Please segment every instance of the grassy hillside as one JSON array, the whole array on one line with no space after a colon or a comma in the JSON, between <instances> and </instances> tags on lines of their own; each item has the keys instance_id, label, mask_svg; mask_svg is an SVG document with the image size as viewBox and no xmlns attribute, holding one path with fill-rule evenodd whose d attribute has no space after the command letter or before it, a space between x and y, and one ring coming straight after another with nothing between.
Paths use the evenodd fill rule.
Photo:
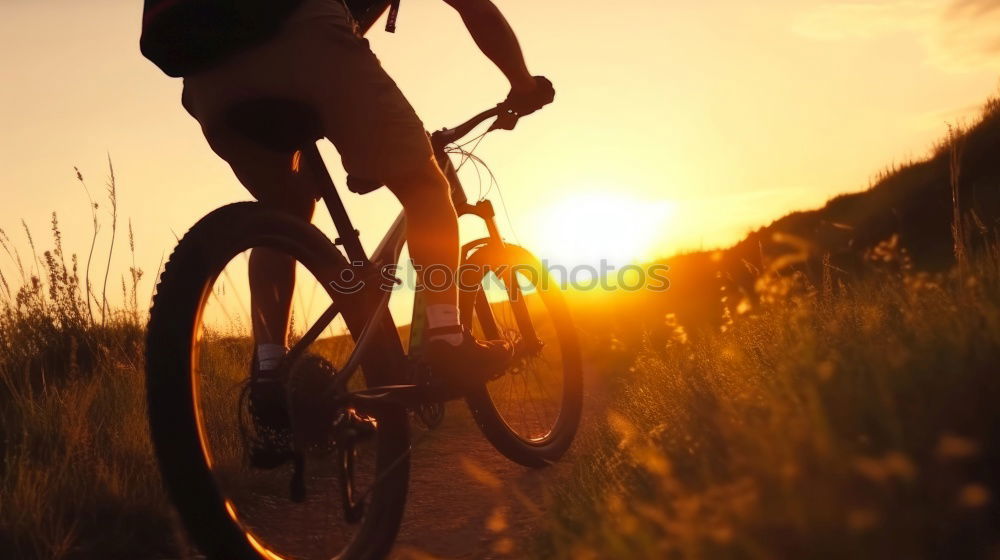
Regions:
<instances>
[{"instance_id":1,"label":"grassy hillside","mask_svg":"<svg viewBox=\"0 0 1000 560\"><path fill-rule=\"evenodd\" d=\"M739 258L760 265L760 245L766 245L765 256L772 258L790 250L774 238L775 234L795 237L807 241L813 253L831 255L834 265L852 272L864 271L863 258L880 243L895 235L899 237L899 246L907 251L916 269L928 271L944 271L955 264L955 240L952 229L956 210L961 214L960 229L962 240L971 250L984 248L1000 221L1000 97L985 102L980 121L967 129L954 129L935 148L932 156L925 160L883 171L869 189L836 197L818 210L792 213L753 233L726 253L725 265L734 272Z\"/></svg>"},{"instance_id":2,"label":"grassy hillside","mask_svg":"<svg viewBox=\"0 0 1000 560\"><path fill-rule=\"evenodd\" d=\"M0 276L0 499L0 558L130 558L175 556L179 548L171 511L160 483L147 434L142 369L143 328L137 308L110 310L83 296L89 275L79 273L77 259L63 254L58 224L53 220L53 248L35 257L33 240L24 260L5 233L0 232L0 241L15 264L23 284L13 286ZM135 300L134 285L128 293L123 279L124 301Z\"/></svg>"},{"instance_id":3,"label":"grassy hillside","mask_svg":"<svg viewBox=\"0 0 1000 560\"><path fill-rule=\"evenodd\" d=\"M993 558L1000 545L998 493L1000 489L1000 375L1000 263L995 252L978 260L963 279L956 274L940 277L885 271L833 295L802 286L780 286L790 295L727 323L723 332L695 334L676 326L667 342L647 342L631 366L616 376L607 424L582 446L588 461L579 464L573 481L555 490L556 504L549 526L543 528L538 558Z\"/></svg>"},{"instance_id":4,"label":"grassy hillside","mask_svg":"<svg viewBox=\"0 0 1000 560\"><path fill-rule=\"evenodd\" d=\"M802 274L816 287L829 276L835 290L840 283L870 274L872 262L886 259L889 253L899 257L895 264L930 273L946 271L955 265L956 246L962 255L981 250L995 241L1000 220L1000 96L985 102L980 121L965 129L952 129L927 159L881 172L869 189L836 197L819 209L791 213L755 231L729 249L688 253L669 258L671 289L667 294L631 293L629 313L636 311L655 332L660 327L664 313L675 313L682 324L694 329L718 326L725 312L736 313L738 307L758 304L763 294L758 284L763 276ZM597 305L607 303L594 298Z\"/></svg>"},{"instance_id":5,"label":"grassy hillside","mask_svg":"<svg viewBox=\"0 0 1000 560\"><path fill-rule=\"evenodd\" d=\"M538 558L995 558L1000 551L1000 412L1000 244L996 242L1000 215L1000 102L988 102L981 122L967 131L952 134L929 159L886 174L869 190L836 198L819 210L791 214L753 233L731 249L672 258L671 293L633 296L624 314L611 314L623 339L609 344L624 356L639 355L614 377L614 393L608 419L583 446L590 460L578 465L573 481L557 490L553 512L537 543Z\"/></svg>"}]
</instances>

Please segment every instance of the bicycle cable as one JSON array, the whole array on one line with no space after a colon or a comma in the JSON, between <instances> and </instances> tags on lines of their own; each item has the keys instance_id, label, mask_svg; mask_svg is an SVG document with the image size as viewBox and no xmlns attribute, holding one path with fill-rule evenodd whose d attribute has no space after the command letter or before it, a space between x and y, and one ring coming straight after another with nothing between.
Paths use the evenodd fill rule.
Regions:
<instances>
[{"instance_id":1,"label":"bicycle cable","mask_svg":"<svg viewBox=\"0 0 1000 560\"><path fill-rule=\"evenodd\" d=\"M482 159L474 153L490 130L488 130L478 136L460 144L453 144L444 151L449 154L461 154L461 160L456 168L456 172L462 168L465 164L471 161L476 171L479 184L477 200L481 201L486 199L495 186L504 212L505 218L512 236L517 244L522 244L512 221L509 211L501 186L494 173ZM482 178L480 170L480 165L485 169L489 176L490 182L484 193L482 189ZM470 149L465 149L470 143L474 143Z\"/></svg>"}]
</instances>

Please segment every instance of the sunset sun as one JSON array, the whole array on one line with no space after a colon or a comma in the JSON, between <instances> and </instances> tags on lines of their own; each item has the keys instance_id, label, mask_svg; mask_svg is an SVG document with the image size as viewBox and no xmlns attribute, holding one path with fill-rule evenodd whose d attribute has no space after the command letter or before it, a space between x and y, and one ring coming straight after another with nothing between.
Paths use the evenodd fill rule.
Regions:
<instances>
[{"instance_id":1,"label":"sunset sun","mask_svg":"<svg viewBox=\"0 0 1000 560\"><path fill-rule=\"evenodd\" d=\"M567 266L583 265L598 266L603 262L615 267L655 257L662 249L664 231L668 230L676 209L672 202L661 200L642 200L622 194L605 192L589 192L572 195L541 210L538 215L538 241L540 248L540 256L552 263Z\"/></svg>"}]
</instances>

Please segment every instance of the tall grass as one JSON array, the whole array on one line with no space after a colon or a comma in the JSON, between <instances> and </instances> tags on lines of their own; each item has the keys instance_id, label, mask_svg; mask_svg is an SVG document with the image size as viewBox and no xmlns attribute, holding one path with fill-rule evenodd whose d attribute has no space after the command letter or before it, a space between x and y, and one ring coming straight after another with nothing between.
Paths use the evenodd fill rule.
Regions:
<instances>
[{"instance_id":1,"label":"tall grass","mask_svg":"<svg viewBox=\"0 0 1000 560\"><path fill-rule=\"evenodd\" d=\"M110 303L106 288L95 294L89 276L99 225L96 203L90 200L94 221L94 236L82 280L76 255L66 255L56 214L51 219L51 248L38 255L35 240L25 225L24 234L31 251L30 261L18 251L15 239L0 231L0 242L21 285L13 285L3 276L0 304L0 512L0 558L127 558L175 555L179 548L170 509L160 484L147 435L141 361L143 328L138 310L140 270L134 265L134 243L129 227L133 258L128 285L122 276L124 305L116 310ZM113 221L117 220L117 195L112 171L108 192ZM113 245L106 256L109 264L113 256Z\"/></svg>"},{"instance_id":2,"label":"tall grass","mask_svg":"<svg viewBox=\"0 0 1000 560\"><path fill-rule=\"evenodd\" d=\"M1000 466L1000 250L969 256L964 272L933 276L911 270L905 257L889 243L871 256L877 271L871 281L849 285L813 287L797 275L762 277L759 290L781 296L731 317L719 332L684 332L678 326L667 345L646 343L629 370L618 378L607 423L585 445L588 457L557 496L552 516L538 544L539 558L986 558L1000 547L997 500Z\"/></svg>"}]
</instances>

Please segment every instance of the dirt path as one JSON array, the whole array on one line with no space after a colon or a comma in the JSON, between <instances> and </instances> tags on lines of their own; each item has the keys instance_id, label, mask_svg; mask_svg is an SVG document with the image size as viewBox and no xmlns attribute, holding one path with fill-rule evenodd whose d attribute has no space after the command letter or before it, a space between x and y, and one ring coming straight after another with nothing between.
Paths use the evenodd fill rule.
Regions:
<instances>
[{"instance_id":1,"label":"dirt path","mask_svg":"<svg viewBox=\"0 0 1000 560\"><path fill-rule=\"evenodd\" d=\"M538 526L538 517L546 509L546 491L557 486L570 473L582 450L577 441L560 463L544 469L530 469L512 462L497 452L481 434L463 402L449 403L444 424L431 433L415 427L410 489L404 520L392 560L521 558L532 533ZM594 388L592 376L588 375L582 433L599 417L598 405L594 396L602 393Z\"/></svg>"},{"instance_id":2,"label":"dirt path","mask_svg":"<svg viewBox=\"0 0 1000 560\"><path fill-rule=\"evenodd\" d=\"M450 403L445 423L433 433L415 429L410 491L403 524L392 559L450 558L475 559L520 557L517 550L528 536L537 511L544 509L546 486L556 482L575 458L572 450L560 463L542 470L530 469L511 462L496 451L478 431L464 403Z\"/></svg>"}]
</instances>

